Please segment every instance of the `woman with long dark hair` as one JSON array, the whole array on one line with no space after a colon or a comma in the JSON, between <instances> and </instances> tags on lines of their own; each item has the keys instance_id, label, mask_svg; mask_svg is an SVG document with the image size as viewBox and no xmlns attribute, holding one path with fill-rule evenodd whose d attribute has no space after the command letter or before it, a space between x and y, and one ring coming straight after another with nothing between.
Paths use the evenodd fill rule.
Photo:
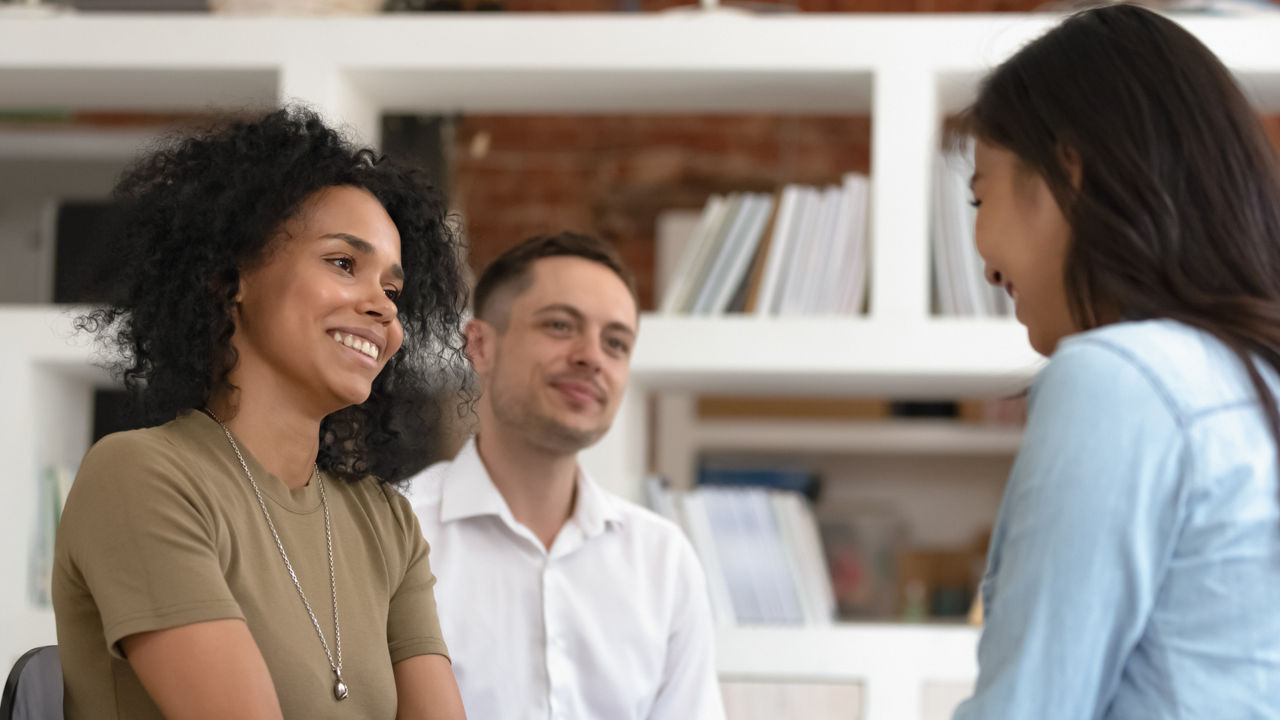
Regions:
<instances>
[{"instance_id":1,"label":"woman with long dark hair","mask_svg":"<svg viewBox=\"0 0 1280 720\"><path fill-rule=\"evenodd\" d=\"M158 426L107 436L87 452L57 531L54 599L68 718L462 718L462 707L437 620L426 544L408 502L390 485L416 469L407 459L427 435L407 406L420 401L443 365L459 360L457 333L464 294L455 238L446 224L445 203L419 174L355 148L308 110L284 109L252 121L233 121L175 140L132 167L116 189L127 214L119 232L121 291L115 303L81 320L123 358L118 369Z\"/></svg>"},{"instance_id":2,"label":"woman with long dark hair","mask_svg":"<svg viewBox=\"0 0 1280 720\"><path fill-rule=\"evenodd\" d=\"M973 191L978 210L976 238L989 281L1009 290L1034 348L1051 358L1032 386L1026 434L1004 496L982 585L985 616L977 691L956 713L956 718L1280 718L1280 422L1276 398L1280 353L1280 186L1276 158L1252 109L1223 63L1180 25L1151 11L1119 4L1076 14L1011 57L986 78L964 120L976 144Z\"/></svg>"}]
</instances>

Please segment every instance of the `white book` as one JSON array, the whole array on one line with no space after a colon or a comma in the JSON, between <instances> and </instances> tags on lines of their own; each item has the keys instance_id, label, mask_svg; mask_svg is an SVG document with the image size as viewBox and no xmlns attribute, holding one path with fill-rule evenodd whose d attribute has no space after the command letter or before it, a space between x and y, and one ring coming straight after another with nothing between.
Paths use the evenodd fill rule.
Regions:
<instances>
[{"instance_id":1,"label":"white book","mask_svg":"<svg viewBox=\"0 0 1280 720\"><path fill-rule=\"evenodd\" d=\"M732 489L711 487L698 489L697 494L702 500L715 542L716 551L720 561L736 619L741 624L757 624L765 621L766 615L764 600L759 592L755 575L751 533L747 518L737 511Z\"/></svg>"},{"instance_id":2,"label":"white book","mask_svg":"<svg viewBox=\"0 0 1280 720\"><path fill-rule=\"evenodd\" d=\"M822 544L817 520L807 500L796 492L778 493L778 503L781 513L789 518L788 526L791 533L791 541L804 586L803 596L806 601L806 619L815 624L831 624L836 618L836 601L834 589Z\"/></svg>"},{"instance_id":3,"label":"white book","mask_svg":"<svg viewBox=\"0 0 1280 720\"><path fill-rule=\"evenodd\" d=\"M801 624L805 621L800 599L800 589L788 565L783 538L769 498L770 491L763 488L743 488L743 499L753 515L753 521L757 529L758 566L766 593L774 610L770 621L779 624Z\"/></svg>"},{"instance_id":4,"label":"white book","mask_svg":"<svg viewBox=\"0 0 1280 720\"><path fill-rule=\"evenodd\" d=\"M822 277L817 300L812 310L812 314L825 315L839 313L848 286L847 263L852 251L850 230L853 198L845 184L839 189L840 197L829 241L830 252L822 268Z\"/></svg>"},{"instance_id":5,"label":"white book","mask_svg":"<svg viewBox=\"0 0 1280 720\"><path fill-rule=\"evenodd\" d=\"M727 497L740 533L736 547L748 559L742 564L753 591L760 604L760 612L755 621L762 624L776 624L782 622L785 613L784 600L778 589L767 545L772 541L768 534L768 529L757 512L752 495L759 489L738 487L726 487Z\"/></svg>"},{"instance_id":6,"label":"white book","mask_svg":"<svg viewBox=\"0 0 1280 720\"><path fill-rule=\"evenodd\" d=\"M725 240L739 213L743 199L741 194L731 194L725 198L724 205L714 223L710 228L698 255L690 270L688 284L684 286L681 296L676 299L674 313L686 313L692 310L695 301L702 289Z\"/></svg>"},{"instance_id":7,"label":"white book","mask_svg":"<svg viewBox=\"0 0 1280 720\"><path fill-rule=\"evenodd\" d=\"M754 195L750 214L743 228L743 235L731 250L732 254L729 258L724 281L717 286L708 306L704 310L711 314L722 314L727 311L735 293L749 272L752 260L756 255L773 207L772 196L765 194Z\"/></svg>"},{"instance_id":8,"label":"white book","mask_svg":"<svg viewBox=\"0 0 1280 720\"><path fill-rule=\"evenodd\" d=\"M841 314L860 315L866 297L870 274L870 258L868 237L870 181L867 176L857 173L848 173L843 179L844 190L849 199L848 214L848 253L842 265L847 279L838 309Z\"/></svg>"},{"instance_id":9,"label":"white book","mask_svg":"<svg viewBox=\"0 0 1280 720\"><path fill-rule=\"evenodd\" d=\"M822 205L822 195L819 189L805 186L802 191L803 200L795 237L792 243L792 257L788 265L788 272L782 287L777 313L781 315L793 315L802 312L801 301L806 286L811 280L811 265L817 229L821 217Z\"/></svg>"},{"instance_id":10,"label":"white book","mask_svg":"<svg viewBox=\"0 0 1280 720\"><path fill-rule=\"evenodd\" d=\"M769 501L777 525L786 565L792 584L795 588L804 624L816 624L820 618L820 613L816 610L817 600L811 597L811 585L807 576L808 569L804 566L803 550L798 541L798 531L795 525L798 521L789 501L797 494L791 491L778 491L769 494Z\"/></svg>"},{"instance_id":11,"label":"white book","mask_svg":"<svg viewBox=\"0 0 1280 720\"><path fill-rule=\"evenodd\" d=\"M773 228L756 305L756 314L763 315L773 314L776 309L776 299L787 269L787 264L792 256L791 244L795 237L796 223L802 188L797 185L787 185L782 191L776 220Z\"/></svg>"},{"instance_id":12,"label":"white book","mask_svg":"<svg viewBox=\"0 0 1280 720\"><path fill-rule=\"evenodd\" d=\"M720 560L716 542L705 505L699 491L694 491L685 494L680 500L682 514L685 519L687 534L702 565L706 581L709 600L716 623L720 626L735 626L739 621L727 581L725 568Z\"/></svg>"},{"instance_id":13,"label":"white book","mask_svg":"<svg viewBox=\"0 0 1280 720\"><path fill-rule=\"evenodd\" d=\"M948 236L952 213L950 209L950 169L946 155L939 153L934 158L934 167L931 232L934 258L934 272L939 312L944 315L952 316L960 313L953 282L951 247L953 243Z\"/></svg>"},{"instance_id":14,"label":"white book","mask_svg":"<svg viewBox=\"0 0 1280 720\"><path fill-rule=\"evenodd\" d=\"M745 192L737 196L737 205L732 218L726 218L726 228L705 276L694 293L689 310L689 314L700 315L707 314L713 301L723 284L728 282L728 267L739 246L744 242L746 229L755 216L756 199L754 193Z\"/></svg>"},{"instance_id":15,"label":"white book","mask_svg":"<svg viewBox=\"0 0 1280 720\"><path fill-rule=\"evenodd\" d=\"M800 312L807 315L814 315L822 312L834 280L831 274L833 257L837 251L837 229L843 199L841 189L836 186L828 186L822 190L821 212L807 262L809 269L809 281L805 284L800 303Z\"/></svg>"},{"instance_id":16,"label":"white book","mask_svg":"<svg viewBox=\"0 0 1280 720\"><path fill-rule=\"evenodd\" d=\"M712 195L704 207L699 220L694 230L687 239L669 286L664 295L659 311L668 314L677 312L680 301L688 294L694 270L699 264L699 260L723 215L727 200L719 195Z\"/></svg>"}]
</instances>

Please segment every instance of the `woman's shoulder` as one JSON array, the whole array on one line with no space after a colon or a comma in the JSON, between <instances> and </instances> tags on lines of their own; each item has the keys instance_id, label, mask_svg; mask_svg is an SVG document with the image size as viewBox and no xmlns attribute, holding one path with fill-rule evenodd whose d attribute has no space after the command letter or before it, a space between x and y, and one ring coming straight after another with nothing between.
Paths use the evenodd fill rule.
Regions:
<instances>
[{"instance_id":1,"label":"woman's shoulder","mask_svg":"<svg viewBox=\"0 0 1280 720\"><path fill-rule=\"evenodd\" d=\"M1173 320L1162 319L1116 323L1063 339L1042 375L1045 379L1060 378L1082 389L1094 388L1121 398L1137 394L1149 394L1167 404L1176 414L1185 415L1206 407L1239 402L1253 398L1255 394L1244 366L1230 348L1208 332Z\"/></svg>"},{"instance_id":2,"label":"woman's shoulder","mask_svg":"<svg viewBox=\"0 0 1280 720\"><path fill-rule=\"evenodd\" d=\"M132 480L141 481L150 476L161 474L172 481L176 471L191 466L191 454L199 452L199 440L193 420L188 413L161 425L113 433L98 440L85 455L77 475L77 484L84 478L92 482L94 478L109 477L115 482Z\"/></svg>"},{"instance_id":3,"label":"woman's shoulder","mask_svg":"<svg viewBox=\"0 0 1280 720\"><path fill-rule=\"evenodd\" d=\"M373 524L404 529L413 513L411 506L396 484L382 481L375 476L369 475L355 481L348 481L326 475L326 483L342 487L341 491L354 499L363 509L363 513Z\"/></svg>"}]
</instances>

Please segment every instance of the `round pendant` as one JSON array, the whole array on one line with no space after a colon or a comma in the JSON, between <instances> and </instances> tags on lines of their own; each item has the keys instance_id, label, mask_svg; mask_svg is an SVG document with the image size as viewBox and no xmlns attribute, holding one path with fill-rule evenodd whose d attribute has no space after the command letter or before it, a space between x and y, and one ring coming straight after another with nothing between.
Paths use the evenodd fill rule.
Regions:
<instances>
[{"instance_id":1,"label":"round pendant","mask_svg":"<svg viewBox=\"0 0 1280 720\"><path fill-rule=\"evenodd\" d=\"M336 700L340 701L346 699L348 696L348 689L344 682L339 678L335 680L334 693Z\"/></svg>"}]
</instances>

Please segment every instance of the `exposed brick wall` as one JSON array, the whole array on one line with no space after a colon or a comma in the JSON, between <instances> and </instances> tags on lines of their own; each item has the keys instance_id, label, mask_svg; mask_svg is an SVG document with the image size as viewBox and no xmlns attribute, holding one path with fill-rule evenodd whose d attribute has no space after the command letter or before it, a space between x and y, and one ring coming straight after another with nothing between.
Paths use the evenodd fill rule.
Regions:
<instances>
[{"instance_id":1,"label":"exposed brick wall","mask_svg":"<svg viewBox=\"0 0 1280 720\"><path fill-rule=\"evenodd\" d=\"M473 268L481 268L509 246L530 235L567 229L594 232L615 242L627 263L636 271L643 306L652 307L655 219L664 209L701 207L711 193L748 190L771 191L788 182L834 183L844 172L869 170L870 120L866 117L747 116L624 116L528 117L468 116L457 127L452 186L455 207L466 216ZM483 155L474 154L473 147L488 145Z\"/></svg>"}]
</instances>

